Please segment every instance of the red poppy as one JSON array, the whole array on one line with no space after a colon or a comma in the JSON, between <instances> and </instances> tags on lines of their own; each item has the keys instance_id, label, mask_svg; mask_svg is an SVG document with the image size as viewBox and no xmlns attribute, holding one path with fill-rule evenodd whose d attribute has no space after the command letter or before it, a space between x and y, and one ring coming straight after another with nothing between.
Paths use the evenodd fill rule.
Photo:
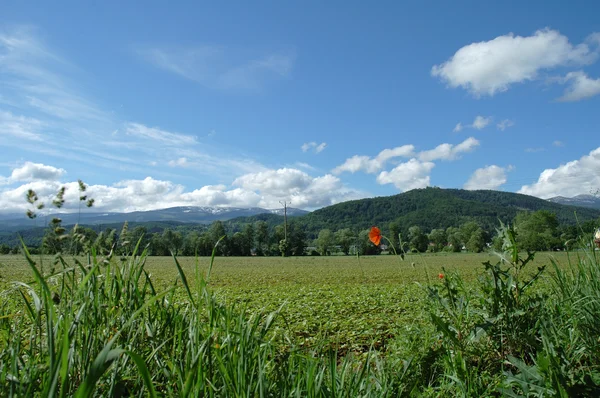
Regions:
<instances>
[{"instance_id":1,"label":"red poppy","mask_svg":"<svg viewBox=\"0 0 600 398\"><path fill-rule=\"evenodd\" d=\"M443 273L439 273L438 275L439 279L443 279L444 278L444 274Z\"/></svg>"},{"instance_id":2,"label":"red poppy","mask_svg":"<svg viewBox=\"0 0 600 398\"><path fill-rule=\"evenodd\" d=\"M379 246L381 239L381 233L380 229L374 226L370 229L369 238L370 240L374 245Z\"/></svg>"}]
</instances>

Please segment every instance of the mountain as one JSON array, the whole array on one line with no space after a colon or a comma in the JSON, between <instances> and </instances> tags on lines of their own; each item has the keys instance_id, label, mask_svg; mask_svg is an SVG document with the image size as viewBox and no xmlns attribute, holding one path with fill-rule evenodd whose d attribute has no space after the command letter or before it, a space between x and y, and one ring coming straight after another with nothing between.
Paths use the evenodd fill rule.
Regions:
<instances>
[{"instance_id":1,"label":"mountain","mask_svg":"<svg viewBox=\"0 0 600 398\"><path fill-rule=\"evenodd\" d=\"M70 225L78 223L82 225L94 225L129 222L138 222L167 221L187 223L210 223L217 220L224 221L239 217L244 217L262 214L283 214L283 209L245 208L221 207L175 207L165 209L146 211L139 211L127 213L105 212L90 212L82 211L80 215L76 213L51 214L47 216L38 216L37 225L44 225L54 217L62 218L63 225ZM2 229L26 227L30 228L37 223L29 219L23 214L0 215L0 222ZM309 212L300 209L288 208L287 215L291 217L302 215Z\"/></svg>"},{"instance_id":2,"label":"mountain","mask_svg":"<svg viewBox=\"0 0 600 398\"><path fill-rule=\"evenodd\" d=\"M566 205L584 207L596 209L600 209L600 197L593 195L587 194L583 194L570 198L559 196L548 199L548 201L555 203Z\"/></svg>"},{"instance_id":3,"label":"mountain","mask_svg":"<svg viewBox=\"0 0 600 398\"><path fill-rule=\"evenodd\" d=\"M574 225L577 221L575 211L580 222L600 218L600 210L562 205L534 197L515 193L486 190L475 191L456 189L429 188L417 189L393 196L364 199L345 202L317 210L296 219L310 235L324 228L334 231L342 228L363 229L376 225L386 229L391 221L397 222L401 231L405 234L410 226L419 225L425 232L435 228L446 228L450 226L458 226L467 221L475 220L488 231L493 231L499 224L499 220L505 223L511 223L518 212L525 211L547 210L556 214L558 221L562 224Z\"/></svg>"}]
</instances>

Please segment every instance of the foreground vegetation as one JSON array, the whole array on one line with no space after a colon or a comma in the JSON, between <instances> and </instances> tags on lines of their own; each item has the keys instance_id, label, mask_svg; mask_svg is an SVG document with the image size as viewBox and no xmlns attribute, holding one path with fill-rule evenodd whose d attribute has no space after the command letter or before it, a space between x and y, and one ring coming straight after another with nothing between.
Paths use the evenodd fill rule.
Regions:
<instances>
[{"instance_id":1,"label":"foreground vegetation","mask_svg":"<svg viewBox=\"0 0 600 398\"><path fill-rule=\"evenodd\" d=\"M569 257L539 258L535 264L527 254L519 255L513 229L503 229L504 260L485 254L408 255L403 263L395 256L328 258L324 264L320 258L284 259L280 262L249 258L221 266L222 260L181 263L173 258L170 266L153 262L138 248L128 257L91 255L84 261L67 262L58 257L55 265L46 258L24 254L30 273L12 282L18 267L8 265L4 256L0 270L5 288L0 301L0 388L7 396L136 395L199 396L393 396L414 394L479 396L503 394L517 396L598 395L600 380L600 264L595 251L585 244ZM234 284L234 272L242 283Z\"/></svg>"}]
</instances>

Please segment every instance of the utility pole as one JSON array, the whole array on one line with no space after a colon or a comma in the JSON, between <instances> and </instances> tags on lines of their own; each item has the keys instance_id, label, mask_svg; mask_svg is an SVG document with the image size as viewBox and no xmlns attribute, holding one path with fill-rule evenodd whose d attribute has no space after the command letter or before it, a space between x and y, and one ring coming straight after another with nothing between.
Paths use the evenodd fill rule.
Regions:
<instances>
[{"instance_id":1,"label":"utility pole","mask_svg":"<svg viewBox=\"0 0 600 398\"><path fill-rule=\"evenodd\" d=\"M278 202L284 206L284 239L286 242L287 244L287 203L285 200L284 202L280 201Z\"/></svg>"}]
</instances>

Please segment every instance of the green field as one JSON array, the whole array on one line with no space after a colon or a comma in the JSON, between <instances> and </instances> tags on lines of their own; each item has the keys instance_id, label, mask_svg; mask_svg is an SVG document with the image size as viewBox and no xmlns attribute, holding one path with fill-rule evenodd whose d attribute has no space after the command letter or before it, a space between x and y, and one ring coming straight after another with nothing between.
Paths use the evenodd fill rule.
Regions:
<instances>
[{"instance_id":1,"label":"green field","mask_svg":"<svg viewBox=\"0 0 600 398\"><path fill-rule=\"evenodd\" d=\"M425 286L429 283L439 283L439 274L444 272L458 272L467 281L474 283L483 271L482 262L496 262L499 256L489 253L440 253L408 255L403 262L399 257L385 255L356 257L346 256L311 257L216 257L209 286L226 305L235 305L238 310L246 309L251 313L262 310L268 312L282 308L276 326L278 330L296 338L299 345L310 347L327 342L343 354L347 351L363 352L372 346L380 352L387 352L399 343L395 339L418 327L423 327L428 320ZM152 277L157 290L166 289L179 279L177 269L172 257L147 257L145 268ZM33 275L23 256L1 256L0 261L0 283L8 287L10 281L32 281ZM204 273L208 267L210 258L178 257L179 261L188 278L189 285L194 286L194 271L197 260ZM551 256L560 263L566 263L566 253L538 253L531 269L544 264L549 265ZM49 272L52 264L52 257L35 257ZM183 303L188 299L179 280L177 298Z\"/></svg>"}]
</instances>

